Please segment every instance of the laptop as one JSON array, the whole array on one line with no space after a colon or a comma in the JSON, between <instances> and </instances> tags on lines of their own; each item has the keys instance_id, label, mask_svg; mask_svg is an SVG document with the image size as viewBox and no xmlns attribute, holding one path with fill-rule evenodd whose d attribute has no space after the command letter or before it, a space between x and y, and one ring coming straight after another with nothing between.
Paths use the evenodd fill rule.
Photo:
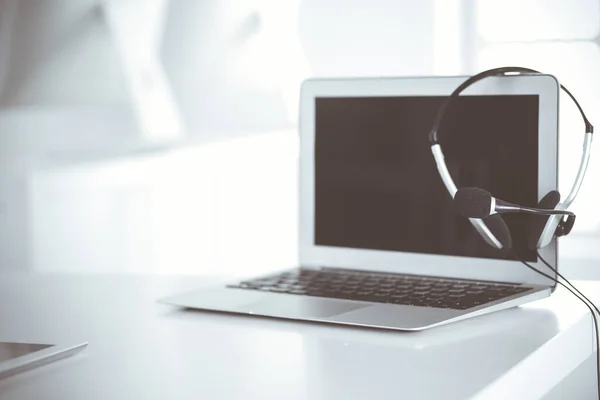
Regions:
<instances>
[{"instance_id":1,"label":"laptop","mask_svg":"<svg viewBox=\"0 0 600 400\"><path fill-rule=\"evenodd\" d=\"M411 331L421 330L513 307L551 295L554 283L485 243L468 219L459 217L453 212L450 199L437 172L427 138L434 116L445 97L467 77L408 77L401 78L310 79L302 84L300 109L299 218L299 267L266 275L233 281L158 300L163 303L188 308L326 323ZM468 88L453 107L440 130L448 167L458 186L473 186L486 188L499 197L515 203L534 206L545 193L557 188L558 81L550 75L490 77ZM526 246L530 216L515 214L504 217L513 235L513 248L521 258L547 274L554 274L538 260L537 253ZM539 253L553 265L558 265L556 240Z\"/></svg>"}]
</instances>

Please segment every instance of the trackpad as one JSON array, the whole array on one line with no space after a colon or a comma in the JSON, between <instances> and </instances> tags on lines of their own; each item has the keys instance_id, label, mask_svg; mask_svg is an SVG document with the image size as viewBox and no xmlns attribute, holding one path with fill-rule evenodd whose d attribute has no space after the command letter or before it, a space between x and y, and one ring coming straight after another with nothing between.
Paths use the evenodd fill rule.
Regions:
<instances>
[{"instance_id":1,"label":"trackpad","mask_svg":"<svg viewBox=\"0 0 600 400\"><path fill-rule=\"evenodd\" d=\"M240 307L240 311L258 315L273 316L291 318L327 318L372 305L368 303L351 303L330 299L325 299L305 297L278 295L271 299L259 301Z\"/></svg>"}]
</instances>

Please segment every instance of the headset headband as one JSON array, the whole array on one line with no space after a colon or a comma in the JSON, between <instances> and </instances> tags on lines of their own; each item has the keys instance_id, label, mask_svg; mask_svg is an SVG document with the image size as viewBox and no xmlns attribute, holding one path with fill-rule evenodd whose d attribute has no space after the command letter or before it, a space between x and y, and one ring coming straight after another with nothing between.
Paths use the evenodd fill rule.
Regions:
<instances>
[{"instance_id":1,"label":"headset headband","mask_svg":"<svg viewBox=\"0 0 600 400\"><path fill-rule=\"evenodd\" d=\"M447 98L439 109L430 132L429 138L431 145L439 144L438 135L438 130L441 122L447 111L449 105L460 93L473 84L488 77L497 76L505 76L510 73L527 74L541 74L541 72L532 69L520 67L502 67L488 70L472 76L466 80L453 91L451 95ZM589 121L579 103L567 88L560 83L560 88L571 98L577 107L584 121L585 125L586 133L593 134L594 127Z\"/></svg>"},{"instance_id":2,"label":"headset headband","mask_svg":"<svg viewBox=\"0 0 600 400\"><path fill-rule=\"evenodd\" d=\"M466 88L483 79L494 76L505 76L509 74L541 74L540 72L532 69L520 67L502 67L484 71L467 79L453 91L451 95L446 99L438 111L429 135L429 140L438 171L452 199L458 190L447 168L439 141L438 134L439 127L452 101L458 97ZM560 88L571 98L577 107L585 124L585 130L583 152L578 172L570 192L566 199L557 205L556 210L566 210L577 196L585 175L588 165L593 134L593 128L575 97L561 83ZM538 247L542 247L551 241L561 220L560 216L551 216L546 224L538 242ZM497 248L502 248L500 241L495 237L481 219L470 218L471 223L484 239L491 245Z\"/></svg>"}]
</instances>

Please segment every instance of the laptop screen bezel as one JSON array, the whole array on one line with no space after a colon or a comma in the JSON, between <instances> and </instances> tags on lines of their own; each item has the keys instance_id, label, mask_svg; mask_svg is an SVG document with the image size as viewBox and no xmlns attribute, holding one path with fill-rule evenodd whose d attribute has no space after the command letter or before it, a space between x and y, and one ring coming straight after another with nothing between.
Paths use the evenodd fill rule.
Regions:
<instances>
[{"instance_id":1,"label":"laptop screen bezel","mask_svg":"<svg viewBox=\"0 0 600 400\"><path fill-rule=\"evenodd\" d=\"M447 96L467 77L407 77L398 78L309 79L303 83L301 91L299 127L300 135L300 179L299 258L301 266L327 267L415 274L495 281L533 284L553 286L552 281L532 271L517 261L441 255L322 246L315 244L315 99L321 97ZM558 112L559 84L555 77L548 75L518 75L520 76L494 77L479 81L464 91L462 95L539 95L538 156L538 200L549 191L558 189ZM552 265L557 266L557 244L555 238L550 245L540 250L541 255ZM542 271L554 275L538 260L531 264Z\"/></svg>"}]
</instances>

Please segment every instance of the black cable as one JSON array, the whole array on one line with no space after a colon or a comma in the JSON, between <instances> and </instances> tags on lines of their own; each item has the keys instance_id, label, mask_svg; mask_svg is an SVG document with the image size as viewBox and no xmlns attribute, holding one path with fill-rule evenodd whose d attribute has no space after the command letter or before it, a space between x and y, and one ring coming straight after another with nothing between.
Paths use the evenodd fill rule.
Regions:
<instances>
[{"instance_id":1,"label":"black cable","mask_svg":"<svg viewBox=\"0 0 600 400\"><path fill-rule=\"evenodd\" d=\"M591 305L600 317L600 311L596 305L587 297L573 285L570 281L560 274L556 268L553 268L537 251L537 255L542 262L551 270L555 273L562 279L570 285L573 289ZM595 337L596 343L596 363L598 378L598 395L600 399L600 341L597 321L595 321L595 325L596 333ZM595 314L591 311L593 316Z\"/></svg>"},{"instance_id":2,"label":"black cable","mask_svg":"<svg viewBox=\"0 0 600 400\"><path fill-rule=\"evenodd\" d=\"M517 256L513 250L512 254L515 259L523 264L533 271L559 284L569 291L589 309L592 316L595 330L595 337L597 357L597 383L598 399L600 399L600 337L598 327L598 320L595 311L599 309L585 296L566 279L561 275L560 275L556 269L551 267L546 261L542 259L543 263L547 266L560 277L568 283L571 287L567 286L562 282L555 278L539 270ZM583 299L587 299L587 302Z\"/></svg>"},{"instance_id":3,"label":"black cable","mask_svg":"<svg viewBox=\"0 0 600 400\"><path fill-rule=\"evenodd\" d=\"M566 278L558 272L558 270L554 268L537 252L537 255L544 264L551 270L555 273L562 279L566 282L581 296L595 309L598 314L599 315L600 315L600 311L596 305L580 291Z\"/></svg>"},{"instance_id":4,"label":"black cable","mask_svg":"<svg viewBox=\"0 0 600 400\"><path fill-rule=\"evenodd\" d=\"M551 276L540 271L526 262L520 259L513 253L513 255L517 261L519 261L535 272L550 279L558 284L559 284L569 291L589 309L592 316L595 330L595 338L597 350L597 385L598 397L600 400L600 354L598 353L600 350L599 346L600 342L598 331L598 321L592 306L596 309L596 306L592 304L591 306L581 297L573 290L562 282ZM580 292L567 280L566 280L572 288ZM550 269L555 270L552 268L548 265Z\"/></svg>"}]
</instances>

